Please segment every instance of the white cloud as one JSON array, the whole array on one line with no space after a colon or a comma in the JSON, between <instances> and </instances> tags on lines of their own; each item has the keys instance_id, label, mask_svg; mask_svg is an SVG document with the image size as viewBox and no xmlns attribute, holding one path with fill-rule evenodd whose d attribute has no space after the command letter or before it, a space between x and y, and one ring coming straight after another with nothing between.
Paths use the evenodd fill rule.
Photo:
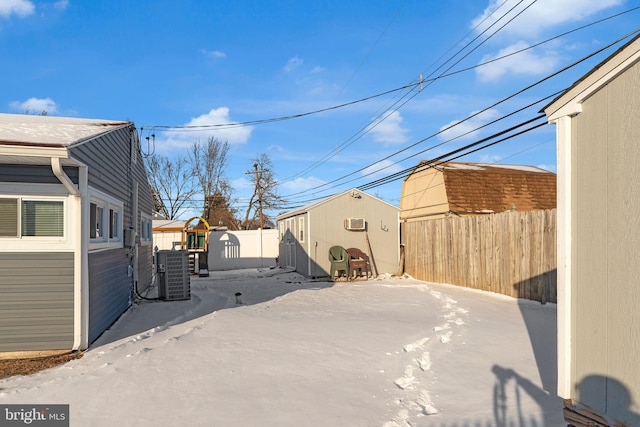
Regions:
<instances>
[{"instance_id":1,"label":"white cloud","mask_svg":"<svg viewBox=\"0 0 640 427\"><path fill-rule=\"evenodd\" d=\"M41 99L37 98L31 98L23 102L15 101L10 104L12 108L18 111L29 113L40 114L44 112L48 114L52 114L57 112L57 105L52 99L48 98Z\"/></svg>"},{"instance_id":2,"label":"white cloud","mask_svg":"<svg viewBox=\"0 0 640 427\"><path fill-rule=\"evenodd\" d=\"M279 188L282 193L294 194L299 192L308 190L319 186L324 184L325 182L317 178L313 177L308 177L306 178L300 177L290 180L284 181L279 183Z\"/></svg>"},{"instance_id":3,"label":"white cloud","mask_svg":"<svg viewBox=\"0 0 640 427\"><path fill-rule=\"evenodd\" d=\"M294 56L288 60L286 65L283 68L285 72L290 72L299 67L303 64L304 61L300 58L298 56Z\"/></svg>"},{"instance_id":4,"label":"white cloud","mask_svg":"<svg viewBox=\"0 0 640 427\"><path fill-rule=\"evenodd\" d=\"M34 4L30 1L26 0L0 0L0 17L4 17L7 18L14 14L20 17L24 17L34 13L35 8Z\"/></svg>"},{"instance_id":5,"label":"white cloud","mask_svg":"<svg viewBox=\"0 0 640 427\"><path fill-rule=\"evenodd\" d=\"M516 75L538 75L548 73L555 69L559 59L553 51L547 51L542 55L536 55L532 50L527 50L482 66L476 69L477 76L482 82L494 81L509 73ZM487 55L482 58L481 63L484 63L496 58L502 57L526 48L528 45L525 41L521 41L499 50L496 54L491 55Z\"/></svg>"},{"instance_id":6,"label":"white cloud","mask_svg":"<svg viewBox=\"0 0 640 427\"><path fill-rule=\"evenodd\" d=\"M439 137L442 140L447 141L458 137L462 140L474 138L478 134L479 130L475 130L486 123L500 116L500 112L494 109L490 109L479 114L464 122L457 120L458 121L453 121L441 127ZM477 112L474 112L469 115L471 116Z\"/></svg>"},{"instance_id":7,"label":"white cloud","mask_svg":"<svg viewBox=\"0 0 640 427\"><path fill-rule=\"evenodd\" d=\"M394 173L399 172L404 169L400 165L392 161L388 160L383 160L372 165L364 169L361 173L362 176L365 176L370 179L376 179L387 176Z\"/></svg>"},{"instance_id":8,"label":"white cloud","mask_svg":"<svg viewBox=\"0 0 640 427\"><path fill-rule=\"evenodd\" d=\"M529 38L538 36L542 31L561 24L581 21L588 18L594 14L610 7L617 6L623 4L625 0L539 0L530 7L500 31L499 35ZM472 21L471 27L479 26L476 30L481 32L494 23L514 5L508 2L498 9L505 0L490 0L489 4L482 14ZM531 3L527 1L520 4L507 16L502 19L489 30L490 34Z\"/></svg>"},{"instance_id":9,"label":"white cloud","mask_svg":"<svg viewBox=\"0 0 640 427\"><path fill-rule=\"evenodd\" d=\"M480 156L479 162L482 163L491 164L495 164L501 161L503 157L500 155L495 154L491 155L484 154Z\"/></svg>"},{"instance_id":10,"label":"white cloud","mask_svg":"<svg viewBox=\"0 0 640 427\"><path fill-rule=\"evenodd\" d=\"M69 0L60 0L56 2L55 1L54 6L55 8L63 10L67 9L69 5Z\"/></svg>"},{"instance_id":11,"label":"white cloud","mask_svg":"<svg viewBox=\"0 0 640 427\"><path fill-rule=\"evenodd\" d=\"M164 133L166 138L165 144L170 147L189 145L197 141L205 141L210 137L214 137L223 142L227 141L230 144L243 144L247 142L251 135L253 128L249 126L234 126L238 122L233 122L229 116L229 107L222 107L211 110L207 113L192 119L181 128L175 131L168 131Z\"/></svg>"},{"instance_id":12,"label":"white cloud","mask_svg":"<svg viewBox=\"0 0 640 427\"><path fill-rule=\"evenodd\" d=\"M394 111L386 117L371 124L366 130L373 136L374 141L383 143L387 145L390 144L398 144L406 142L408 138L407 134L409 130L403 127L402 126L403 119L399 111Z\"/></svg>"},{"instance_id":13,"label":"white cloud","mask_svg":"<svg viewBox=\"0 0 640 427\"><path fill-rule=\"evenodd\" d=\"M222 59L227 57L226 53L218 50L210 51L205 49L201 49L201 51L205 56L216 59Z\"/></svg>"}]
</instances>

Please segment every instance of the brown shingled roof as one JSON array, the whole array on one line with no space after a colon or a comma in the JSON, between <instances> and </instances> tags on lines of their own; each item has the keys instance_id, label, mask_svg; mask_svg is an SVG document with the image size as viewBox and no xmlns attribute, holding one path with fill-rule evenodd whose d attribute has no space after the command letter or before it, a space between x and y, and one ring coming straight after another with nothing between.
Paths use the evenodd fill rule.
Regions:
<instances>
[{"instance_id":1,"label":"brown shingled roof","mask_svg":"<svg viewBox=\"0 0 640 427\"><path fill-rule=\"evenodd\" d=\"M451 212L460 214L471 213L479 213L502 212L514 209L520 211L547 209L552 209L556 207L556 174L539 168L528 166L448 162L436 167L443 172L446 189Z\"/></svg>"}]
</instances>

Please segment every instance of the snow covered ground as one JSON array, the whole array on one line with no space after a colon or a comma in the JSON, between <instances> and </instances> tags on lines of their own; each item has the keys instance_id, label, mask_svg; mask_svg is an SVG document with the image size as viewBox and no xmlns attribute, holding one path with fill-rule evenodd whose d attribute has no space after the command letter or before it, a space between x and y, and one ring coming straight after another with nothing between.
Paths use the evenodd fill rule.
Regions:
<instances>
[{"instance_id":1,"label":"snow covered ground","mask_svg":"<svg viewBox=\"0 0 640 427\"><path fill-rule=\"evenodd\" d=\"M561 399L555 396L556 364L556 307L452 286L421 282L407 277L385 277L356 283L315 281L278 269L213 272L209 278L192 277L190 301L157 302L143 301L135 305L78 360L34 375L0 380L0 404L70 404L71 426L355 426L376 427L437 426L441 427L564 426ZM235 293L240 292L242 304L237 304Z\"/></svg>"}]
</instances>

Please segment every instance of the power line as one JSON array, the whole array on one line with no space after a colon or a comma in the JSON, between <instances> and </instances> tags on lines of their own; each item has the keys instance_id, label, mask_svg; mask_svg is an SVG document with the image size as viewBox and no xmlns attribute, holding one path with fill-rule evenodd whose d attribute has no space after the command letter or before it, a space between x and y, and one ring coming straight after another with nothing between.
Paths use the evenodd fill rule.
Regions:
<instances>
[{"instance_id":1,"label":"power line","mask_svg":"<svg viewBox=\"0 0 640 427\"><path fill-rule=\"evenodd\" d=\"M324 184L308 189L303 192L293 193L289 197L301 194L308 195L309 191L325 187L343 179L356 173L364 170L378 163L391 158L402 152L403 152L454 127L459 125L464 122L517 96L548 80L589 59L623 40L640 31L640 28L633 31L604 46L574 62L521 89L516 92L477 112L456 123L444 128L437 132L387 156L379 160L342 177L336 179Z\"/></svg>"}]
</instances>

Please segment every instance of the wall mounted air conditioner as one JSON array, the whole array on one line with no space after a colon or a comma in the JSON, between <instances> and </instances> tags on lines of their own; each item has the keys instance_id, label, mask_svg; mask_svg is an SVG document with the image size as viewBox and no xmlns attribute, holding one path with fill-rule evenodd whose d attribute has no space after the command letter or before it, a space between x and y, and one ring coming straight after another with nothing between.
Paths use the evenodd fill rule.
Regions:
<instances>
[{"instance_id":1,"label":"wall mounted air conditioner","mask_svg":"<svg viewBox=\"0 0 640 427\"><path fill-rule=\"evenodd\" d=\"M366 227L366 222L364 218L349 218L345 219L345 229L353 231L364 231Z\"/></svg>"},{"instance_id":2,"label":"wall mounted air conditioner","mask_svg":"<svg viewBox=\"0 0 640 427\"><path fill-rule=\"evenodd\" d=\"M156 258L157 266L156 268L158 281L158 298L164 300L183 300L191 298L190 291L190 282L189 259L188 250L159 250Z\"/></svg>"}]
</instances>

